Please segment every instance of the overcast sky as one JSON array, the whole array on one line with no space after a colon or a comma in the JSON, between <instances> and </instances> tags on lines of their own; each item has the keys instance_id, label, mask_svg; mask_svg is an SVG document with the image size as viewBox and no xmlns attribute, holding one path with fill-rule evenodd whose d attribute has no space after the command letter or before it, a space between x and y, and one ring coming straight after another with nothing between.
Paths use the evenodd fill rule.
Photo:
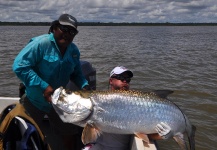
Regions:
<instances>
[{"instance_id":1,"label":"overcast sky","mask_svg":"<svg viewBox=\"0 0 217 150\"><path fill-rule=\"evenodd\" d=\"M19 22L50 22L57 19L61 13L68 13L76 17L79 22L147 22L156 23L160 22L183 23L189 23L217 22L217 0L0 0L0 21Z\"/></svg>"}]
</instances>

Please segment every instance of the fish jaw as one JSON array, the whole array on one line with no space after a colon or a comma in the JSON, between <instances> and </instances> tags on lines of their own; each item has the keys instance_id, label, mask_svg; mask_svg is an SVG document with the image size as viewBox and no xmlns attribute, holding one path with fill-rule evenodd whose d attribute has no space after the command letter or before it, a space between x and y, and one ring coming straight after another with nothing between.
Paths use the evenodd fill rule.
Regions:
<instances>
[{"instance_id":1,"label":"fish jaw","mask_svg":"<svg viewBox=\"0 0 217 150\"><path fill-rule=\"evenodd\" d=\"M60 117L63 122L72 123L81 121L85 119L91 114L92 110L92 103L90 99L88 98L84 98L77 92L67 92L61 87L54 91L54 93L52 96L52 103L53 107L56 111Z\"/></svg>"},{"instance_id":2,"label":"fish jaw","mask_svg":"<svg viewBox=\"0 0 217 150\"><path fill-rule=\"evenodd\" d=\"M51 97L52 101L52 103L56 105L59 98L61 91L62 93L63 87L59 87L61 88L56 89Z\"/></svg>"}]
</instances>

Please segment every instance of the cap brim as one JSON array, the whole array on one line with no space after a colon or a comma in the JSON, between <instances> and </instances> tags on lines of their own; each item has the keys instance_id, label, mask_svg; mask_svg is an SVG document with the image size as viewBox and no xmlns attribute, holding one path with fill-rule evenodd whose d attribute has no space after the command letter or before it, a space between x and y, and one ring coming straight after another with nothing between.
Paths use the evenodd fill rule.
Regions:
<instances>
[{"instance_id":1,"label":"cap brim","mask_svg":"<svg viewBox=\"0 0 217 150\"><path fill-rule=\"evenodd\" d=\"M77 31L78 31L76 27L71 24L67 22L60 21L58 22L62 25L70 26L72 27Z\"/></svg>"},{"instance_id":2,"label":"cap brim","mask_svg":"<svg viewBox=\"0 0 217 150\"><path fill-rule=\"evenodd\" d=\"M125 70L127 71L124 71L120 73L113 73L110 77L114 75L120 75L124 73L127 73L130 78L134 77L133 76L133 73L129 70Z\"/></svg>"},{"instance_id":3,"label":"cap brim","mask_svg":"<svg viewBox=\"0 0 217 150\"><path fill-rule=\"evenodd\" d=\"M125 71L129 76L131 79L133 77L133 73L129 70L128 70L126 71ZM124 72L123 71L123 73L124 73Z\"/></svg>"}]
</instances>

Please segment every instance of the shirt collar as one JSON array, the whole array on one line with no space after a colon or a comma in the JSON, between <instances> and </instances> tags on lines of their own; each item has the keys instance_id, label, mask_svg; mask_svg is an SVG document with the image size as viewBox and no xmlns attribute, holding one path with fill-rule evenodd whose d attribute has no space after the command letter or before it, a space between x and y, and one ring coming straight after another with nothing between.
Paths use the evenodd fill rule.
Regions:
<instances>
[{"instance_id":1,"label":"shirt collar","mask_svg":"<svg viewBox=\"0 0 217 150\"><path fill-rule=\"evenodd\" d=\"M50 32L49 37L52 43L53 41L55 45L58 50L59 50L59 48L55 40L54 35L55 34L51 33Z\"/></svg>"}]
</instances>

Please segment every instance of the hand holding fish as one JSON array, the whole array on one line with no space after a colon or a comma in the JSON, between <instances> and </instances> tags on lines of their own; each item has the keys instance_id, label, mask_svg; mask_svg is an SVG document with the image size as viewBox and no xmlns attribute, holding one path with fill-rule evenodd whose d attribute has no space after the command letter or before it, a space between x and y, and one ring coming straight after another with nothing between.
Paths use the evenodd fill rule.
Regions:
<instances>
[{"instance_id":1,"label":"hand holding fish","mask_svg":"<svg viewBox=\"0 0 217 150\"><path fill-rule=\"evenodd\" d=\"M51 95L52 95L54 91L52 87L50 86L49 86L44 90L44 94L43 94L45 99L49 102L53 101L51 99Z\"/></svg>"},{"instance_id":2,"label":"hand holding fish","mask_svg":"<svg viewBox=\"0 0 217 150\"><path fill-rule=\"evenodd\" d=\"M158 133L161 137L163 139L167 139L173 136L172 135L172 134L170 126L166 123L162 122L158 124L157 125L155 128Z\"/></svg>"},{"instance_id":3,"label":"hand holding fish","mask_svg":"<svg viewBox=\"0 0 217 150\"><path fill-rule=\"evenodd\" d=\"M92 90L90 86L89 85L85 85L82 89L83 90Z\"/></svg>"}]
</instances>

